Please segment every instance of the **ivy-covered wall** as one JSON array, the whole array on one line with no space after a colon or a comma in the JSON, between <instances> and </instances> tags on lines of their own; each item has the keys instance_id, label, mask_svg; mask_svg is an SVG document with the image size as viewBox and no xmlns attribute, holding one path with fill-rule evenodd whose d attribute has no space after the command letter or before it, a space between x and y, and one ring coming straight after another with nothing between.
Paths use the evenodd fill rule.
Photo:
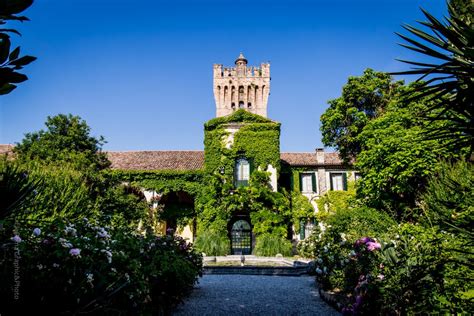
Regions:
<instances>
[{"instance_id":1,"label":"ivy-covered wall","mask_svg":"<svg viewBox=\"0 0 474 316\"><path fill-rule=\"evenodd\" d=\"M280 171L280 123L272 121L263 117L250 113L244 110L239 110L228 116L216 118L211 120L205 124L205 137L204 141L205 149L205 169L208 174L216 172L223 172L229 176L233 176L235 162L239 157L243 157L250 161L254 169L266 170L267 166L271 165ZM241 125L239 130L235 133L232 146L228 149L225 145L225 138L230 133L225 130L231 124L237 124Z\"/></svg>"},{"instance_id":2,"label":"ivy-covered wall","mask_svg":"<svg viewBox=\"0 0 474 316\"><path fill-rule=\"evenodd\" d=\"M200 191L201 184L203 181L204 172L201 170L192 170L180 171L166 170L146 171L112 170L107 173L113 179L117 179L148 190L152 190L164 194L181 191L186 192L195 197Z\"/></svg>"}]
</instances>

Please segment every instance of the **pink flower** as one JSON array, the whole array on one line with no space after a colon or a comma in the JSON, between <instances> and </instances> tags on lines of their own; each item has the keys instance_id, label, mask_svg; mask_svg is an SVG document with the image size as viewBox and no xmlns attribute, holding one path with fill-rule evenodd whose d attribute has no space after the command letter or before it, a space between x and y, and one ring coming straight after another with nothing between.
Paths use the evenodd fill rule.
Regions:
<instances>
[{"instance_id":1,"label":"pink flower","mask_svg":"<svg viewBox=\"0 0 474 316\"><path fill-rule=\"evenodd\" d=\"M368 242L366 243L367 249L367 250L372 251L374 251L376 249L380 249L381 247L380 243L374 242Z\"/></svg>"},{"instance_id":2,"label":"pink flower","mask_svg":"<svg viewBox=\"0 0 474 316\"><path fill-rule=\"evenodd\" d=\"M19 243L23 240L17 235L16 235L10 239L16 243Z\"/></svg>"},{"instance_id":3,"label":"pink flower","mask_svg":"<svg viewBox=\"0 0 474 316\"><path fill-rule=\"evenodd\" d=\"M358 239L355 244L357 246L368 243L369 242L374 242L375 240L369 237L363 237L359 239Z\"/></svg>"},{"instance_id":4,"label":"pink flower","mask_svg":"<svg viewBox=\"0 0 474 316\"><path fill-rule=\"evenodd\" d=\"M75 256L76 257L80 256L80 254L81 250L78 248L74 248L70 249L69 253L71 256Z\"/></svg>"},{"instance_id":5,"label":"pink flower","mask_svg":"<svg viewBox=\"0 0 474 316\"><path fill-rule=\"evenodd\" d=\"M379 274L377 277L379 278L377 279L383 280L384 279L384 275L383 274Z\"/></svg>"}]
</instances>

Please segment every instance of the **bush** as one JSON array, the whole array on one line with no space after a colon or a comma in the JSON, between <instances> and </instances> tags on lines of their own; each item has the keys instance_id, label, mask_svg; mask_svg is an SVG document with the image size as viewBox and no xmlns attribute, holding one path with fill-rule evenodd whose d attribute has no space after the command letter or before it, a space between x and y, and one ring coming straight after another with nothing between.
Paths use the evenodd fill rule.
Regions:
<instances>
[{"instance_id":1,"label":"bush","mask_svg":"<svg viewBox=\"0 0 474 316\"><path fill-rule=\"evenodd\" d=\"M10 225L5 225L0 232L0 247L4 260L1 265L0 274L3 283L0 292L2 299L1 312L19 314L32 310L47 314L109 313L120 314L138 314L165 313L191 289L201 271L202 265L202 257L194 252L192 246L179 237L167 236L140 235L129 229L104 227L89 220L84 220L73 224L59 221L45 225L41 228L18 223L14 231Z\"/></svg>"},{"instance_id":2,"label":"bush","mask_svg":"<svg viewBox=\"0 0 474 316\"><path fill-rule=\"evenodd\" d=\"M347 291L351 292L354 286L352 281L347 282L347 277L344 273L344 268L350 261L353 249L352 245L363 236L382 236L395 222L387 214L378 212L372 209L363 207L346 210L341 210L328 216L324 229L317 225L309 237L298 245L300 255L315 259L315 267L318 281L324 289Z\"/></svg>"},{"instance_id":3,"label":"bush","mask_svg":"<svg viewBox=\"0 0 474 316\"><path fill-rule=\"evenodd\" d=\"M199 233L195 241L195 249L209 256L221 256L226 255L230 253L230 243L229 239L225 236L219 233L212 231L204 231Z\"/></svg>"},{"instance_id":4,"label":"bush","mask_svg":"<svg viewBox=\"0 0 474 316\"><path fill-rule=\"evenodd\" d=\"M438 225L442 229L459 233L459 229L471 229L474 225L474 165L463 161L459 161L453 164L441 161L439 171L434 177L430 178L425 192L421 197L429 219L431 223Z\"/></svg>"},{"instance_id":5,"label":"bush","mask_svg":"<svg viewBox=\"0 0 474 316\"><path fill-rule=\"evenodd\" d=\"M275 256L278 254L285 256L291 256L292 252L292 245L290 241L279 236L272 235L268 234L263 234L265 235L258 236L257 239L254 251L254 254L260 256Z\"/></svg>"}]
</instances>

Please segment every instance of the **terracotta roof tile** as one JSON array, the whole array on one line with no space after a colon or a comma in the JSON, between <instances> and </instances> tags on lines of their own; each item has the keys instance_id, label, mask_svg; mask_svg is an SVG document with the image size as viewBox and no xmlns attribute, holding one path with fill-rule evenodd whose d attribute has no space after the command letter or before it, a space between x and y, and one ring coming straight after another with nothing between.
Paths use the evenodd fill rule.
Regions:
<instances>
[{"instance_id":1,"label":"terracotta roof tile","mask_svg":"<svg viewBox=\"0 0 474 316\"><path fill-rule=\"evenodd\" d=\"M285 152L280 154L281 160L282 160L286 162L290 165L301 166L310 166L315 165L317 164L316 153L311 153L307 152L303 153L291 152Z\"/></svg>"},{"instance_id":2,"label":"terracotta roof tile","mask_svg":"<svg viewBox=\"0 0 474 316\"><path fill-rule=\"evenodd\" d=\"M285 152L281 154L281 159L287 163L292 166L309 166L326 165L337 166L342 165L342 161L339 157L338 152L324 152L324 162L318 162L317 157L317 152Z\"/></svg>"},{"instance_id":3,"label":"terracotta roof tile","mask_svg":"<svg viewBox=\"0 0 474 316\"><path fill-rule=\"evenodd\" d=\"M106 153L109 159L112 163L112 169L133 170L199 170L204 168L204 151L110 151ZM316 152L284 152L280 154L282 160L292 166L315 166L322 165L339 166L343 164L339 157L337 152L324 152L324 163L318 163ZM0 154L11 153L14 146L9 144L0 144Z\"/></svg>"},{"instance_id":4,"label":"terracotta roof tile","mask_svg":"<svg viewBox=\"0 0 474 316\"><path fill-rule=\"evenodd\" d=\"M203 168L204 164L204 151L125 151L123 152L107 152L107 156L112 163L112 169L133 170L198 170Z\"/></svg>"}]
</instances>

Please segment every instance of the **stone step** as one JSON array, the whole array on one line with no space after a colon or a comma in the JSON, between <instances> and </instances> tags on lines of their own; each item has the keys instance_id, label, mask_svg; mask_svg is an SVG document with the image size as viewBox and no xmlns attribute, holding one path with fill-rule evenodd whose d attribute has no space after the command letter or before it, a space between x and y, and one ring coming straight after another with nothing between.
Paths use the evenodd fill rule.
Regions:
<instances>
[{"instance_id":1,"label":"stone step","mask_svg":"<svg viewBox=\"0 0 474 316\"><path fill-rule=\"evenodd\" d=\"M206 266L203 270L203 274L229 274L252 275L263 275L286 276L299 276L303 275L308 274L307 267L293 267L289 266L275 267L244 266L239 267L237 266Z\"/></svg>"}]
</instances>

